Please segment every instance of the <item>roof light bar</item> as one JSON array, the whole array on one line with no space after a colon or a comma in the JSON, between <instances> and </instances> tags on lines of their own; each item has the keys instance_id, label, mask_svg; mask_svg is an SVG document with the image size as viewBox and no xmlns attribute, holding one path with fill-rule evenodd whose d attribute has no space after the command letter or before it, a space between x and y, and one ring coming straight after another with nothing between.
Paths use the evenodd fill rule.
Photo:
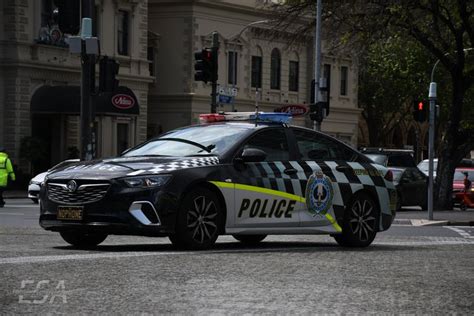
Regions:
<instances>
[{"instance_id":1,"label":"roof light bar","mask_svg":"<svg viewBox=\"0 0 474 316\"><path fill-rule=\"evenodd\" d=\"M290 113L259 112L258 112L257 116L255 112L224 112L217 114L201 114L199 117L201 123L209 123L225 121L229 122L234 121L252 121L268 123L275 123L290 124L292 117Z\"/></svg>"}]
</instances>

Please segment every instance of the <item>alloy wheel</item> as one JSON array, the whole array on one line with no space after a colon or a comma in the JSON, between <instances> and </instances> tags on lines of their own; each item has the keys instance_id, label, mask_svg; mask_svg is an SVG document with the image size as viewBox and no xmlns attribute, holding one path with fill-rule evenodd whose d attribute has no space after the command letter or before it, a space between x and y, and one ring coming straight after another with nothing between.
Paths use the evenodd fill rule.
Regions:
<instances>
[{"instance_id":1,"label":"alloy wheel","mask_svg":"<svg viewBox=\"0 0 474 316\"><path fill-rule=\"evenodd\" d=\"M353 234L358 235L359 241L368 241L371 237L374 231L375 223L375 218L373 215L374 207L373 203L369 200L365 199L356 200L351 209L351 218L349 222L349 225Z\"/></svg>"},{"instance_id":2,"label":"alloy wheel","mask_svg":"<svg viewBox=\"0 0 474 316\"><path fill-rule=\"evenodd\" d=\"M218 229L217 222L218 214L218 210L213 200L202 195L194 198L191 208L187 213L187 227L193 240L197 242L202 244L209 240L213 239Z\"/></svg>"}]
</instances>

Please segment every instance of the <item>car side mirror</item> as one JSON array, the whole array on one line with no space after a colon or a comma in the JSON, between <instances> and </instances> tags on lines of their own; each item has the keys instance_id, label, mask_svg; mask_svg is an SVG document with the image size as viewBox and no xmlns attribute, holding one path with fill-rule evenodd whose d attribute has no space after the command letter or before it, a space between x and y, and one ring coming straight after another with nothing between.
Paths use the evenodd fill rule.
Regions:
<instances>
[{"instance_id":1,"label":"car side mirror","mask_svg":"<svg viewBox=\"0 0 474 316\"><path fill-rule=\"evenodd\" d=\"M266 152L260 149L254 148L247 148L245 149L244 149L240 157L241 161L246 162L261 162L265 160L267 156Z\"/></svg>"}]
</instances>

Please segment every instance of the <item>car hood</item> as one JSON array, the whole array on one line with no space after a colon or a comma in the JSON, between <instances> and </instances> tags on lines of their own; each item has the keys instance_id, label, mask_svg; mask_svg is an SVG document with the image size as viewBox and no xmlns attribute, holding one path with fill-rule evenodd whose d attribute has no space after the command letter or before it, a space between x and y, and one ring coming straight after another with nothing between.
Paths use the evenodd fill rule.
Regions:
<instances>
[{"instance_id":1,"label":"car hood","mask_svg":"<svg viewBox=\"0 0 474 316\"><path fill-rule=\"evenodd\" d=\"M89 161L84 161L71 165L48 174L48 180L57 179L83 179L106 180L129 176L135 176L151 174L158 174L169 173L173 171L182 169L205 166L219 164L219 159L215 156L209 156L207 157L122 157Z\"/></svg>"}]
</instances>

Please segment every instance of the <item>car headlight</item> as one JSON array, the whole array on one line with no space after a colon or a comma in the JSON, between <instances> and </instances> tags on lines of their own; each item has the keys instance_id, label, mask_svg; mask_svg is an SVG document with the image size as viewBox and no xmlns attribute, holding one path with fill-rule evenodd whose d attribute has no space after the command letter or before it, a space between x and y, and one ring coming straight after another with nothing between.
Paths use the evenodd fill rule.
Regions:
<instances>
[{"instance_id":1,"label":"car headlight","mask_svg":"<svg viewBox=\"0 0 474 316\"><path fill-rule=\"evenodd\" d=\"M147 176L135 177L123 178L122 180L128 187L135 188L154 188L163 186L167 183L168 183L171 178L171 175L161 175L159 176Z\"/></svg>"}]
</instances>

